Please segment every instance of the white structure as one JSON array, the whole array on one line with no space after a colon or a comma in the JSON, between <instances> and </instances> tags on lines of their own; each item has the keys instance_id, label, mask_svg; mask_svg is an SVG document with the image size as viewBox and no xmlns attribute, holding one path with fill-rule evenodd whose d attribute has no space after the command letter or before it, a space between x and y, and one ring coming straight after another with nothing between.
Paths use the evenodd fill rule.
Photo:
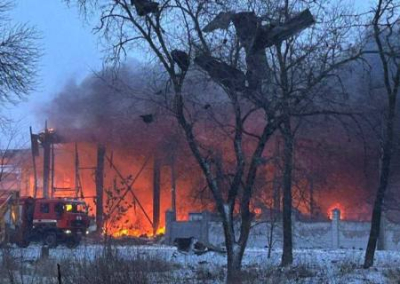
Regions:
<instances>
[{"instance_id":1,"label":"white structure","mask_svg":"<svg viewBox=\"0 0 400 284\"><path fill-rule=\"evenodd\" d=\"M365 249L367 244L370 230L370 222L344 221L340 219L340 211L337 209L333 210L332 221L320 222L313 221L308 222L300 221L293 217L293 242L295 248L309 248L332 249L344 248L347 249ZM215 219L209 212L203 212L200 219L200 213L193 213L189 215L195 214L196 218L189 218L189 221L175 221L172 217L171 212L167 212L166 221L166 240L171 245L176 238L182 238L193 237L203 242L218 246L224 244L224 237L222 225L220 221ZM380 248L388 250L400 250L400 224L393 223L386 219L384 222L382 238L380 241ZM271 224L269 221L260 221L253 224L248 243L248 247L267 247L269 242L268 238L270 234ZM282 228L281 221L277 221L274 225L273 234L273 247L278 248L282 246Z\"/></svg>"}]
</instances>

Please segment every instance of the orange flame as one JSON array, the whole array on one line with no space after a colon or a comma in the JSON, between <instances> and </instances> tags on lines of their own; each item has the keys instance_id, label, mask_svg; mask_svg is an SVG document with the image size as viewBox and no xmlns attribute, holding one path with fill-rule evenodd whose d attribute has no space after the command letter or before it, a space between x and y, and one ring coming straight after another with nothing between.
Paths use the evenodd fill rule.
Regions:
<instances>
[{"instance_id":1,"label":"orange flame","mask_svg":"<svg viewBox=\"0 0 400 284\"><path fill-rule=\"evenodd\" d=\"M143 233L143 231L136 229L128 229L124 228L114 232L110 235L115 238L128 237L140 237L144 235L145 235L148 237L155 237L151 234L152 235L147 235ZM165 227L162 227L158 229L155 235L156 236L165 234Z\"/></svg>"}]
</instances>

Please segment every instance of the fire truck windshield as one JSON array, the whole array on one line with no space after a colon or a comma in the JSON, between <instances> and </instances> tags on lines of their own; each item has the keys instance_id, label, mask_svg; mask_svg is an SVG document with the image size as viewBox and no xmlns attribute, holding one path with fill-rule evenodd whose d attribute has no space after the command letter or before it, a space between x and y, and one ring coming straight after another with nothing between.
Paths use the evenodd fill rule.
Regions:
<instances>
[{"instance_id":1,"label":"fire truck windshield","mask_svg":"<svg viewBox=\"0 0 400 284\"><path fill-rule=\"evenodd\" d=\"M86 204L82 203L68 203L66 204L65 205L65 210L66 212L75 213L87 213L87 208Z\"/></svg>"}]
</instances>

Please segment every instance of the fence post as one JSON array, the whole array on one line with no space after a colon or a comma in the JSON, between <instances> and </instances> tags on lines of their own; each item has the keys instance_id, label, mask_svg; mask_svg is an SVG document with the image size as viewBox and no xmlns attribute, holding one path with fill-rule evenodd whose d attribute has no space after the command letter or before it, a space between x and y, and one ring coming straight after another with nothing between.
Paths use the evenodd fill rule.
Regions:
<instances>
[{"instance_id":1,"label":"fence post","mask_svg":"<svg viewBox=\"0 0 400 284\"><path fill-rule=\"evenodd\" d=\"M339 209L336 209L332 210L332 220L331 225L332 231L331 229L332 235L332 248L334 249L338 249L340 245L339 238L339 231L340 215L340 211Z\"/></svg>"},{"instance_id":2,"label":"fence post","mask_svg":"<svg viewBox=\"0 0 400 284\"><path fill-rule=\"evenodd\" d=\"M201 229L201 241L204 243L208 244L209 242L209 231L208 229L210 216L208 211L204 211L203 213L202 211Z\"/></svg>"}]
</instances>

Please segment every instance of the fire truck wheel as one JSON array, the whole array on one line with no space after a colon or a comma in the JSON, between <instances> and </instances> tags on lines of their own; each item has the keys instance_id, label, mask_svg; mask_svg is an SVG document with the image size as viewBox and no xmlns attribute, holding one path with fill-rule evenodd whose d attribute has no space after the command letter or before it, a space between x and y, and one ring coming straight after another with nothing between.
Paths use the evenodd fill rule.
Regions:
<instances>
[{"instance_id":1,"label":"fire truck wheel","mask_svg":"<svg viewBox=\"0 0 400 284\"><path fill-rule=\"evenodd\" d=\"M53 248L57 246L57 236L55 232L49 232L45 234L43 241L44 245L47 245L49 248Z\"/></svg>"}]
</instances>

